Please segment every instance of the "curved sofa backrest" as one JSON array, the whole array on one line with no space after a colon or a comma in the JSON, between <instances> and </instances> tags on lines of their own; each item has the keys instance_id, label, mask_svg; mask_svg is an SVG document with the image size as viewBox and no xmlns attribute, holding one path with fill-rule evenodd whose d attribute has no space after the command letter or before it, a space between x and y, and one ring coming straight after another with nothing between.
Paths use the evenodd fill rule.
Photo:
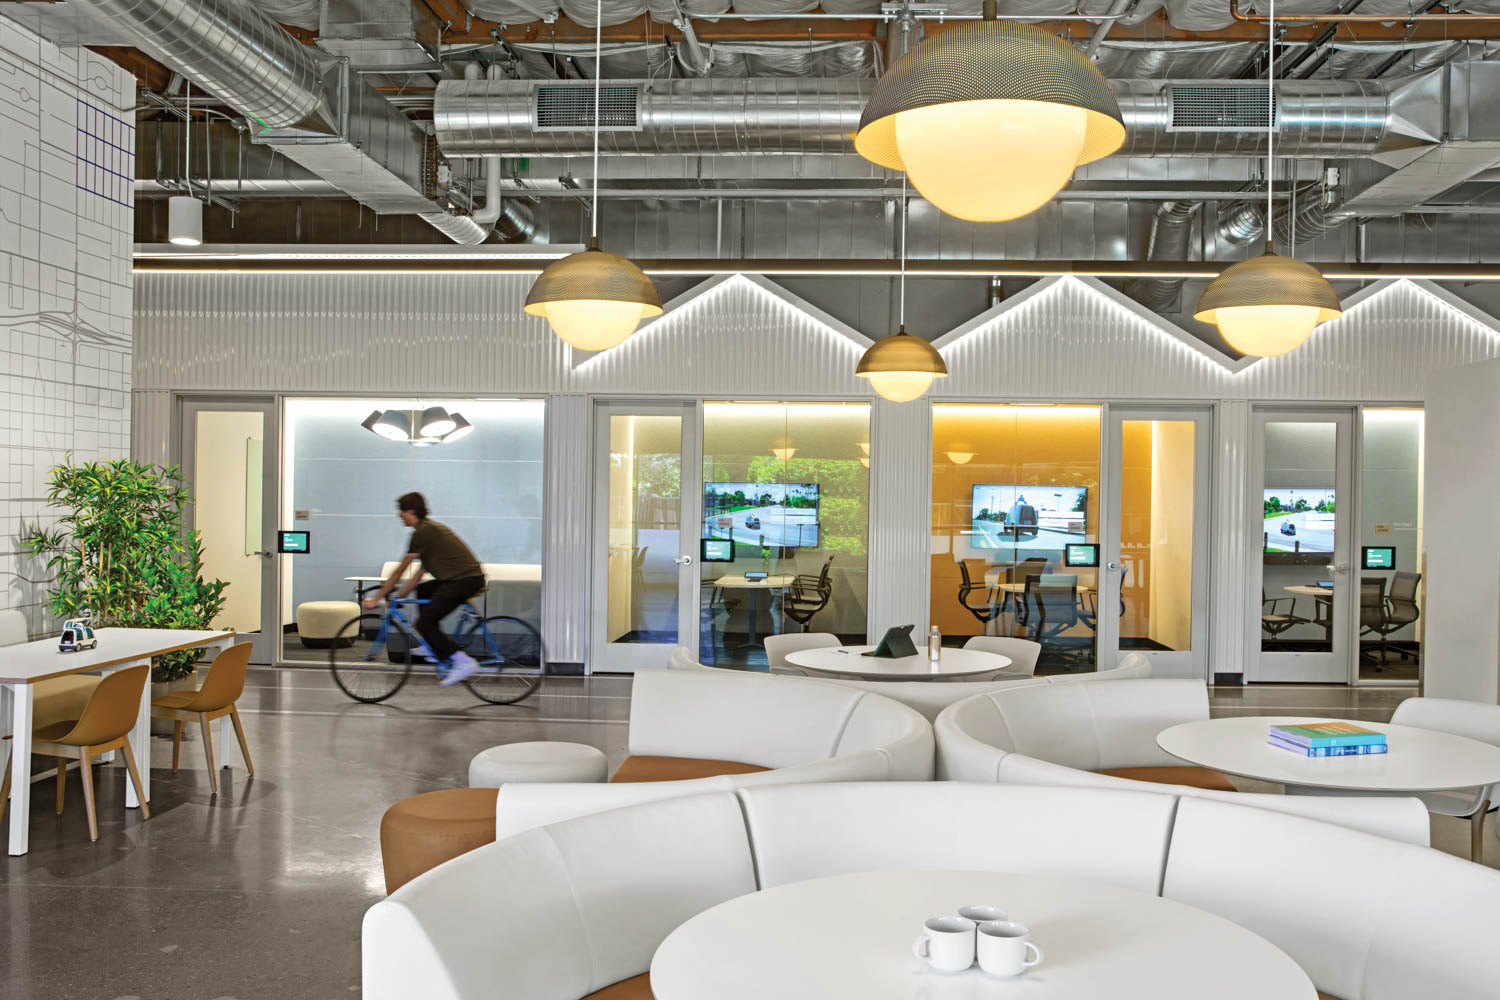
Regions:
<instances>
[{"instance_id":1,"label":"curved sofa backrest","mask_svg":"<svg viewBox=\"0 0 1500 1000\"><path fill-rule=\"evenodd\" d=\"M1493 942L1493 922L1482 915L1500 912L1500 872L1434 851L1316 822L1296 822L1276 813L1201 799L1183 799L1178 808L1162 894L1217 914L1268 939L1292 957L1311 977L1318 989L1343 1000L1403 1000L1494 995L1500 976L1500 960Z\"/></svg>"},{"instance_id":2,"label":"curved sofa backrest","mask_svg":"<svg viewBox=\"0 0 1500 1000\"><path fill-rule=\"evenodd\" d=\"M1079 674L1057 675L1050 679L1057 681L1071 680L1088 682L1093 681L1135 679L1152 677L1152 669L1150 661L1140 652L1131 652L1122 657L1114 668Z\"/></svg>"},{"instance_id":3,"label":"curved sofa backrest","mask_svg":"<svg viewBox=\"0 0 1500 1000\"><path fill-rule=\"evenodd\" d=\"M697 913L757 888L743 815L734 794L728 793L673 799L535 829L468 852L418 877L366 912L363 928L363 997L367 1000L482 1000L573 1000L646 971L656 948L669 932Z\"/></svg>"},{"instance_id":4,"label":"curved sofa backrest","mask_svg":"<svg viewBox=\"0 0 1500 1000\"><path fill-rule=\"evenodd\" d=\"M1047 678L1019 677L1007 680L931 682L921 681L874 681L831 679L826 682L854 689L868 691L901 703L915 710L930 722L935 720L940 713L950 705L976 694L983 694L1020 685L1047 684Z\"/></svg>"},{"instance_id":5,"label":"curved sofa backrest","mask_svg":"<svg viewBox=\"0 0 1500 1000\"><path fill-rule=\"evenodd\" d=\"M931 775L931 729L917 712L876 695L807 679L728 671L665 670L636 673L633 684L629 741L630 754L688 757L738 761L770 768L789 767L901 741L914 742L911 753L919 757L925 732L927 777ZM903 769L910 763L903 757Z\"/></svg>"}]
</instances>

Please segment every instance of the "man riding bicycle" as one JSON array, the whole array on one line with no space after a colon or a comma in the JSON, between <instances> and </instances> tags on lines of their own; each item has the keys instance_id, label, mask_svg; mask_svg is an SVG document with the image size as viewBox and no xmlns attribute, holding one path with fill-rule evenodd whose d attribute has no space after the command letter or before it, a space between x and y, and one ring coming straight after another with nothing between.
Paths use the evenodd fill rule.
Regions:
<instances>
[{"instance_id":1,"label":"man riding bicycle","mask_svg":"<svg viewBox=\"0 0 1500 1000\"><path fill-rule=\"evenodd\" d=\"M479 668L479 664L442 632L441 621L449 614L485 588L486 583L481 566L467 545L447 526L429 519L425 499L419 492L408 492L397 499L400 520L413 530L407 551L391 575L374 595L363 602L363 608L374 609L393 591L401 587L398 597L405 598L415 589L417 596L429 602L421 606L415 627L435 656L448 668L440 681L441 686L451 686L470 678ZM402 587L402 581L414 560L420 564ZM419 583L425 572L434 578Z\"/></svg>"}]
</instances>

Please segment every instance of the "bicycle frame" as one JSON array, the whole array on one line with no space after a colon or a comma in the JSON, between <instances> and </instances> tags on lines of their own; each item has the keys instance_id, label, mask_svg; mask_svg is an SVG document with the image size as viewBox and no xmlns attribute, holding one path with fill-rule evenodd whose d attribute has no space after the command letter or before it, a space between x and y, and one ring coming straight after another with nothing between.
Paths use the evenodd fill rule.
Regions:
<instances>
[{"instance_id":1,"label":"bicycle frame","mask_svg":"<svg viewBox=\"0 0 1500 1000\"><path fill-rule=\"evenodd\" d=\"M410 598L396 598L388 601L386 612L382 619L382 625L371 646L371 659L375 655L374 651L386 645L393 625L413 643L410 652L413 657L426 657L437 663L439 659L414 626L401 612L400 605L423 605L429 603L428 599ZM476 629L484 637L486 656L478 661L483 666L497 665L503 661L503 657L499 656L497 645L485 626L484 621L470 602L466 601L459 608L460 618L456 629L451 636L454 642L462 648L466 648Z\"/></svg>"}]
</instances>

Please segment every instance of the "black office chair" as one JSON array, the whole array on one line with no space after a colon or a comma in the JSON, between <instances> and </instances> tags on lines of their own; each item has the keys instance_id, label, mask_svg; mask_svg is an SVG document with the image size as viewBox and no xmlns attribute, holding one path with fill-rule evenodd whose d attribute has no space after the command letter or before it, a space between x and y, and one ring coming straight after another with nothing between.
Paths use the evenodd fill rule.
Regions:
<instances>
[{"instance_id":1,"label":"black office chair","mask_svg":"<svg viewBox=\"0 0 1500 1000\"><path fill-rule=\"evenodd\" d=\"M975 583L965 560L959 560L958 563L961 574L962 581L958 589L958 598L963 607L981 623L987 623L999 616L1004 604L997 606L995 599L996 588L983 582ZM984 602L982 606L976 606L969 603L969 597L975 590L982 591Z\"/></svg>"},{"instance_id":2,"label":"black office chair","mask_svg":"<svg viewBox=\"0 0 1500 1000\"><path fill-rule=\"evenodd\" d=\"M834 557L830 555L818 574L798 574L782 597L782 612L800 624L804 633L808 631L811 618L826 607L831 597L831 564Z\"/></svg>"},{"instance_id":3,"label":"black office chair","mask_svg":"<svg viewBox=\"0 0 1500 1000\"><path fill-rule=\"evenodd\" d=\"M1382 669L1388 654L1393 649L1401 659L1417 656L1415 652L1391 645L1389 641L1390 634L1420 619L1420 609L1416 602L1416 594L1422 574L1398 570L1392 577L1379 620L1372 619L1367 627L1362 603L1361 616L1362 634L1377 634L1380 638L1375 647L1379 655L1376 669Z\"/></svg>"},{"instance_id":4,"label":"black office chair","mask_svg":"<svg viewBox=\"0 0 1500 1000\"><path fill-rule=\"evenodd\" d=\"M1016 625L1024 631L1028 616L1024 596L1024 587L1028 579L1046 572L1050 563L1046 557L1029 557L1010 569L1009 582L1021 584L1023 588L1021 595L1003 591L998 613L1004 614L1013 599Z\"/></svg>"},{"instance_id":5,"label":"black office chair","mask_svg":"<svg viewBox=\"0 0 1500 1000\"><path fill-rule=\"evenodd\" d=\"M1264 588L1262 588L1262 611L1261 620L1263 630L1273 637L1277 636L1298 624L1305 624L1308 620L1295 614L1295 598L1291 596L1272 598L1267 597ZM1282 611L1278 606L1283 602L1288 603L1288 610Z\"/></svg>"},{"instance_id":6,"label":"black office chair","mask_svg":"<svg viewBox=\"0 0 1500 1000\"><path fill-rule=\"evenodd\" d=\"M1359 621L1362 635L1375 632L1385 619L1385 595L1386 577L1367 577L1360 579L1360 598ZM1362 642L1359 654L1362 658L1367 653ZM1381 665L1377 662L1376 669L1381 669Z\"/></svg>"},{"instance_id":7,"label":"black office chair","mask_svg":"<svg viewBox=\"0 0 1500 1000\"><path fill-rule=\"evenodd\" d=\"M1076 574L1043 574L1026 576L1024 600L1033 640L1044 643L1048 638L1056 638L1062 631L1079 623L1080 619L1078 600Z\"/></svg>"},{"instance_id":8,"label":"black office chair","mask_svg":"<svg viewBox=\"0 0 1500 1000\"><path fill-rule=\"evenodd\" d=\"M1097 590L1081 592L1079 596L1080 608L1079 616L1090 628L1097 629ZM1128 567L1124 567L1121 571L1119 601L1119 617L1123 617L1126 611L1125 590Z\"/></svg>"}]
</instances>

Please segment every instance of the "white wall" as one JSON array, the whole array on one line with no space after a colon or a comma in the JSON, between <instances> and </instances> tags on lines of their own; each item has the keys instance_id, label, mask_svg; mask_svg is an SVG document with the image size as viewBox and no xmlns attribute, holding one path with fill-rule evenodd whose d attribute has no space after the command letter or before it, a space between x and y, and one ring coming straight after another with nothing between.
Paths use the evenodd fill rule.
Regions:
<instances>
[{"instance_id":1,"label":"white wall","mask_svg":"<svg viewBox=\"0 0 1500 1000\"><path fill-rule=\"evenodd\" d=\"M1428 380L1425 420L1424 538L1427 551L1424 659L1425 695L1497 703L1497 663L1500 659L1500 520L1493 515L1494 499L1500 495L1500 454L1494 438L1500 422L1500 361L1490 361L1437 373Z\"/></svg>"},{"instance_id":2,"label":"white wall","mask_svg":"<svg viewBox=\"0 0 1500 1000\"><path fill-rule=\"evenodd\" d=\"M110 61L84 49L57 47L0 16L0 391L0 608L21 608L34 635L44 631L45 571L19 554L18 535L53 516L46 508L47 473L71 451L78 462L127 456L129 449L133 283L130 268L133 221L131 182L134 175L133 77Z\"/></svg>"}]
</instances>

